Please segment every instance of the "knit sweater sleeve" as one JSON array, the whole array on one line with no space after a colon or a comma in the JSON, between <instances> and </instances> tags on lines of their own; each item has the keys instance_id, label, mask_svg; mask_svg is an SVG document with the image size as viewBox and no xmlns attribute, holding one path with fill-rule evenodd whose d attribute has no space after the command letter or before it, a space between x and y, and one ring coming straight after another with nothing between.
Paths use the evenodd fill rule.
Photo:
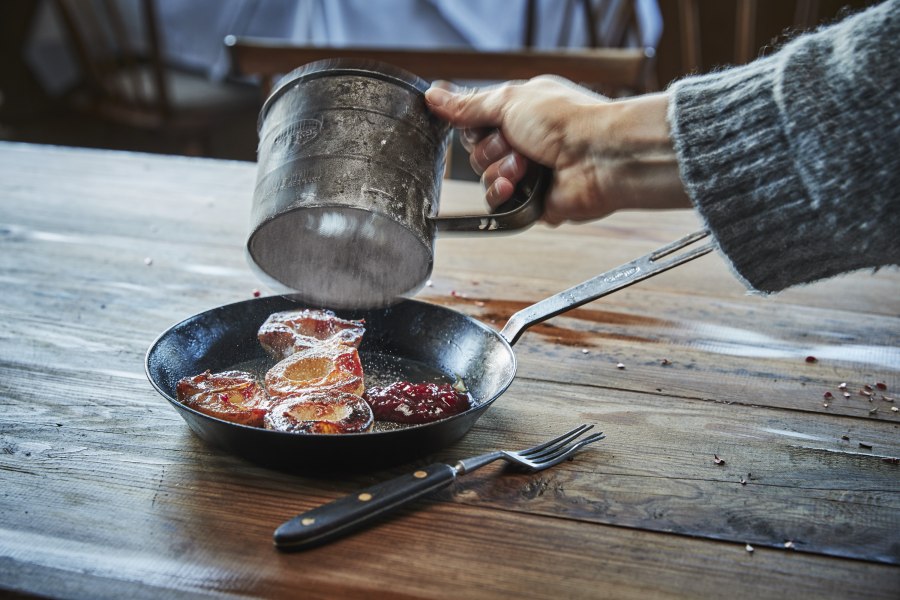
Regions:
<instances>
[{"instance_id":1,"label":"knit sweater sleeve","mask_svg":"<svg viewBox=\"0 0 900 600\"><path fill-rule=\"evenodd\" d=\"M685 188L732 267L750 288L773 293L795 284L811 282L848 271L900 264L900 21L900 0L889 0L841 22L798 38L776 53L745 66L681 80L670 86L669 122Z\"/></svg>"}]
</instances>

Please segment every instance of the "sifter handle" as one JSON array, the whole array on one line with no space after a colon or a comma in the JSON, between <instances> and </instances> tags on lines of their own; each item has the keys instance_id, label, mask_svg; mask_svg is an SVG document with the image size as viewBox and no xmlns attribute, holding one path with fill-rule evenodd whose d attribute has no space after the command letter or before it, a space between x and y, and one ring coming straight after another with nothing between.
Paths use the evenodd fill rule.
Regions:
<instances>
[{"instance_id":1,"label":"sifter handle","mask_svg":"<svg viewBox=\"0 0 900 600\"><path fill-rule=\"evenodd\" d=\"M466 233L511 232L527 228L537 221L543 213L544 200L553 178L552 169L533 163L517 186L511 199L504 203L493 213L481 215L455 215L432 218L438 233Z\"/></svg>"}]
</instances>

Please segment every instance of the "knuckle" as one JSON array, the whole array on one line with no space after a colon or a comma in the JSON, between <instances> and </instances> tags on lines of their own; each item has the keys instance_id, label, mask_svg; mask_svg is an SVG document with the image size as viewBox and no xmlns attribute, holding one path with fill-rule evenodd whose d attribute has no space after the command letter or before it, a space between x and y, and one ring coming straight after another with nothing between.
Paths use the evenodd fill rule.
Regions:
<instances>
[{"instance_id":1,"label":"knuckle","mask_svg":"<svg viewBox=\"0 0 900 600\"><path fill-rule=\"evenodd\" d=\"M474 99L477 92L477 89L469 87L461 90L453 97L451 107L456 111L464 112Z\"/></svg>"}]
</instances>

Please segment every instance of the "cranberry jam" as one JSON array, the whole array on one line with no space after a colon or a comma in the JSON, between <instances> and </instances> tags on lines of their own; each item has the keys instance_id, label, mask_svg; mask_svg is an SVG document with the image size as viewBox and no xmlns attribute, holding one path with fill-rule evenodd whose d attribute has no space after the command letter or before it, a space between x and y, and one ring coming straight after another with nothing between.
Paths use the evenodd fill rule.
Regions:
<instances>
[{"instance_id":1,"label":"cranberry jam","mask_svg":"<svg viewBox=\"0 0 900 600\"><path fill-rule=\"evenodd\" d=\"M365 392L364 397L371 407L376 421L386 421L407 424L419 424L433 422L465 411L472 405L467 394L459 392L449 384L396 382L387 386L370 388Z\"/></svg>"}]
</instances>

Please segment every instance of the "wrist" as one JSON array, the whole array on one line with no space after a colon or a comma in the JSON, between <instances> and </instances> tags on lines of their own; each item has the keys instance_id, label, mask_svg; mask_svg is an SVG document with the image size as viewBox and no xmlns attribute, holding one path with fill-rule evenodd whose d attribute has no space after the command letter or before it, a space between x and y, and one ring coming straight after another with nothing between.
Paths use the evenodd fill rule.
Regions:
<instances>
[{"instance_id":1,"label":"wrist","mask_svg":"<svg viewBox=\"0 0 900 600\"><path fill-rule=\"evenodd\" d=\"M680 178L678 162L667 118L668 98L667 93L655 93L615 101L597 106L599 131L592 132L593 145L590 151L598 180L616 209L683 208L692 206Z\"/></svg>"},{"instance_id":2,"label":"wrist","mask_svg":"<svg viewBox=\"0 0 900 600\"><path fill-rule=\"evenodd\" d=\"M667 93L655 93L619 100L610 105L616 109L610 126L613 136L620 145L620 149L623 154L630 154L637 157L649 155L666 156L676 156L667 117L668 97Z\"/></svg>"}]
</instances>

